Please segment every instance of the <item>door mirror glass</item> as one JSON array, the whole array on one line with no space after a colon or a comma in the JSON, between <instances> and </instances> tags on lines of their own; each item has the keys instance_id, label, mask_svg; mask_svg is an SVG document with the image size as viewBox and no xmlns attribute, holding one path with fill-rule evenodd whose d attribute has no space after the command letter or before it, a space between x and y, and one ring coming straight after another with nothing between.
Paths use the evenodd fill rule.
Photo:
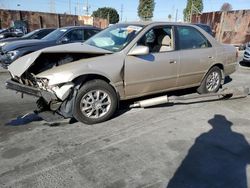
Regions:
<instances>
[{"instance_id":1,"label":"door mirror glass","mask_svg":"<svg viewBox=\"0 0 250 188\"><path fill-rule=\"evenodd\" d=\"M68 43L69 42L69 38L68 37L64 37L61 39L61 43Z\"/></svg>"},{"instance_id":2,"label":"door mirror glass","mask_svg":"<svg viewBox=\"0 0 250 188\"><path fill-rule=\"evenodd\" d=\"M129 52L129 54L127 55L134 56L145 55L149 54L149 47L140 45L139 45L135 47Z\"/></svg>"},{"instance_id":3,"label":"door mirror glass","mask_svg":"<svg viewBox=\"0 0 250 188\"><path fill-rule=\"evenodd\" d=\"M31 37L33 39L38 39L38 35L36 34Z\"/></svg>"}]
</instances>

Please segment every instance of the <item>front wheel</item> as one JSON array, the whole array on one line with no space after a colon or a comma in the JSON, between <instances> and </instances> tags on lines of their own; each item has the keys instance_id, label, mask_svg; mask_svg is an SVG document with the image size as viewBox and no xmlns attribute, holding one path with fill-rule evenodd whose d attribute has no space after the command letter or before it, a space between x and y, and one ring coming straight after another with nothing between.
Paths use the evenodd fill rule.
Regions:
<instances>
[{"instance_id":1,"label":"front wheel","mask_svg":"<svg viewBox=\"0 0 250 188\"><path fill-rule=\"evenodd\" d=\"M201 94L208 93L216 93L219 89L221 85L222 79L222 73L220 68L216 66L211 68L203 80L200 86L197 90L197 92Z\"/></svg>"},{"instance_id":2,"label":"front wheel","mask_svg":"<svg viewBox=\"0 0 250 188\"><path fill-rule=\"evenodd\" d=\"M112 116L115 112L116 111L118 102L117 95L114 89L106 82L102 80L99 80L95 79L97 80L92 80L85 83L81 88L78 93L76 97L74 109L74 117L79 121L86 124L94 124L102 122L107 120L112 117Z\"/></svg>"}]
</instances>

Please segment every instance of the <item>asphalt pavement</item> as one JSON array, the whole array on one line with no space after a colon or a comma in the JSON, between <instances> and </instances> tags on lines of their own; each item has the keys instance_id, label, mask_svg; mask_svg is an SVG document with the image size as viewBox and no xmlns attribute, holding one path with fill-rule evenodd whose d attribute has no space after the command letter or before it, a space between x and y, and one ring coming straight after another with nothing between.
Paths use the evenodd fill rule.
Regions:
<instances>
[{"instance_id":1,"label":"asphalt pavement","mask_svg":"<svg viewBox=\"0 0 250 188\"><path fill-rule=\"evenodd\" d=\"M188 104L166 105L143 109L130 109L123 107L119 112L116 117L109 121L99 124L90 126L75 122L70 123L66 122L50 126L31 112L35 107L35 98L26 96L22 100L20 94L4 89L4 81L10 76L6 73L1 73L0 79L0 187L66 187L107 188L156 188L160 187L175 188L216 188L245 188L250 187L250 115L250 97L239 99L192 103ZM223 87L237 87L241 86L250 87L250 70L239 67L236 73L232 74L231 79L227 79L227 84Z\"/></svg>"}]
</instances>

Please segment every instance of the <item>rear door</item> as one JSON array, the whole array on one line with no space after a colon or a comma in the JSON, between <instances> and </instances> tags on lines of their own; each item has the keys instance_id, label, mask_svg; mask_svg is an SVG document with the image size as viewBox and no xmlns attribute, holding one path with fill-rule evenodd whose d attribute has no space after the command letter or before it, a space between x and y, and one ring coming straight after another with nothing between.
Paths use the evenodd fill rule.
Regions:
<instances>
[{"instance_id":1,"label":"rear door","mask_svg":"<svg viewBox=\"0 0 250 188\"><path fill-rule=\"evenodd\" d=\"M198 85L201 81L204 75L214 62L216 53L215 50L205 36L199 31L195 28L191 26L176 26L177 45L180 55L180 62L178 70L179 78L178 76L177 86L179 87L194 86Z\"/></svg>"}]
</instances>

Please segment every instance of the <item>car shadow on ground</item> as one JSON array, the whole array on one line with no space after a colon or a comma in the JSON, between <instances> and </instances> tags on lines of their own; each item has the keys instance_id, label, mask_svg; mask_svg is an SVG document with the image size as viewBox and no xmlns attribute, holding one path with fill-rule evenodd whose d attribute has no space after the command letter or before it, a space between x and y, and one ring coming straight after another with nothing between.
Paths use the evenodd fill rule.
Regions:
<instances>
[{"instance_id":1,"label":"car shadow on ground","mask_svg":"<svg viewBox=\"0 0 250 188\"><path fill-rule=\"evenodd\" d=\"M250 161L250 145L242 134L232 131L231 126L232 128L233 123L227 120L225 116L217 114L207 122L212 126L212 129L196 138L195 142L188 152L188 153L168 183L167 188L189 188L194 187L205 188L212 187L243 188L247 188L247 179L246 168Z\"/></svg>"},{"instance_id":2,"label":"car shadow on ground","mask_svg":"<svg viewBox=\"0 0 250 188\"><path fill-rule=\"evenodd\" d=\"M224 80L224 85L228 84L228 83L232 82L232 78L230 76L226 76Z\"/></svg>"},{"instance_id":3,"label":"car shadow on ground","mask_svg":"<svg viewBox=\"0 0 250 188\"><path fill-rule=\"evenodd\" d=\"M33 113L30 113L26 114L22 116L18 116L17 118L12 120L5 124L5 125L10 126L18 126L25 125L32 122L37 121L42 121L42 118L37 115L38 114Z\"/></svg>"},{"instance_id":4,"label":"car shadow on ground","mask_svg":"<svg viewBox=\"0 0 250 188\"><path fill-rule=\"evenodd\" d=\"M239 64L244 67L250 68L250 63L248 61L248 63L244 61L240 61Z\"/></svg>"}]
</instances>

